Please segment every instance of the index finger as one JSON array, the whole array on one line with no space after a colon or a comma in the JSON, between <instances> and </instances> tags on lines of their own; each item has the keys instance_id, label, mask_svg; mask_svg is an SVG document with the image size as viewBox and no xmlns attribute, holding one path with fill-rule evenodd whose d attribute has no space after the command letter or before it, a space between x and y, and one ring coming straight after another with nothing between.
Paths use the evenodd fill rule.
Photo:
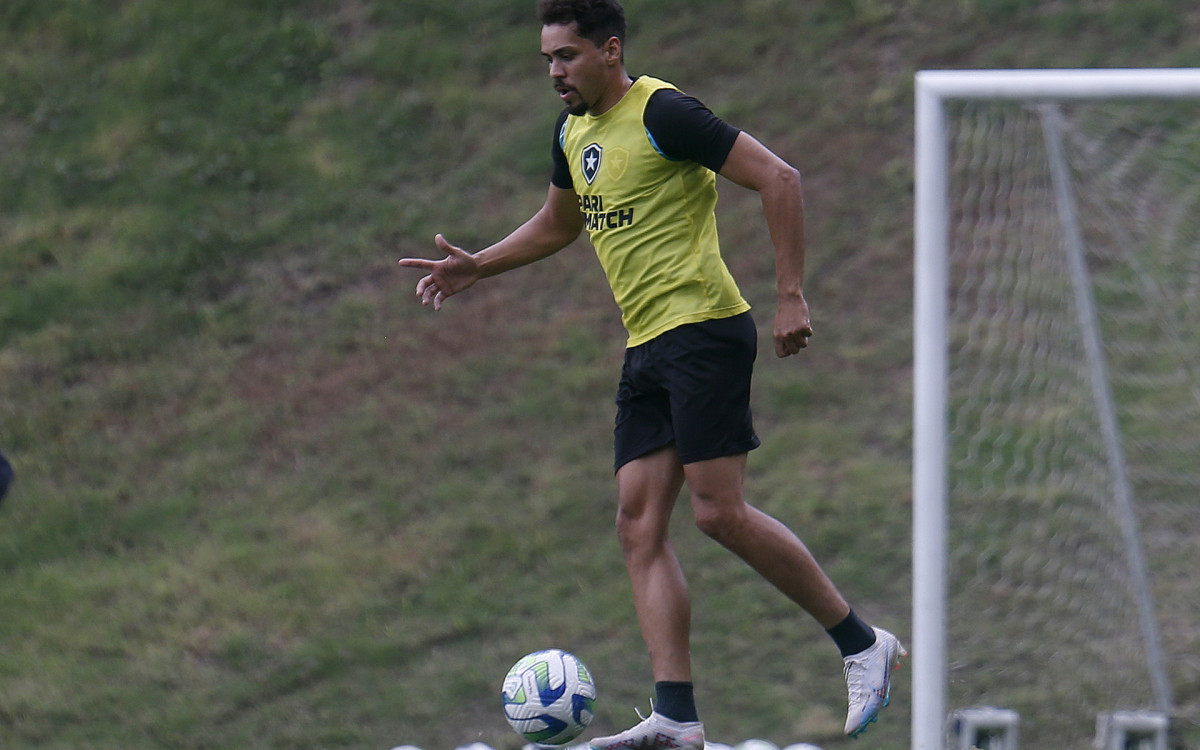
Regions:
<instances>
[{"instance_id":1,"label":"index finger","mask_svg":"<svg viewBox=\"0 0 1200 750\"><path fill-rule=\"evenodd\" d=\"M428 259L416 258L403 258L398 261L398 265L426 270L432 270L436 265L437 261L433 261Z\"/></svg>"}]
</instances>

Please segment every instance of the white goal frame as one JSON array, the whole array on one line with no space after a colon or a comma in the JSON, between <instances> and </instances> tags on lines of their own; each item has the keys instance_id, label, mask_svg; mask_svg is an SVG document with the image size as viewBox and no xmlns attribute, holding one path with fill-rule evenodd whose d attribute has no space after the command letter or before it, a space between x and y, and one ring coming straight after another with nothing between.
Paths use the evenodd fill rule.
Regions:
<instances>
[{"instance_id":1,"label":"white goal frame","mask_svg":"<svg viewBox=\"0 0 1200 750\"><path fill-rule=\"evenodd\" d=\"M947 660L947 601L948 425L949 369L948 346L949 275L949 145L945 106L949 100L1019 100L1052 102L1056 100L1105 99L1200 98L1200 69L1156 69L921 71L915 77L915 174L913 507L912 750L942 750L945 743ZM1163 678L1154 678L1158 709L1170 708L1170 689ZM1142 623L1150 652L1158 650L1153 622L1147 623L1143 610ZM1140 549L1129 550L1134 567L1140 564ZM1124 535L1129 546L1129 528Z\"/></svg>"}]
</instances>

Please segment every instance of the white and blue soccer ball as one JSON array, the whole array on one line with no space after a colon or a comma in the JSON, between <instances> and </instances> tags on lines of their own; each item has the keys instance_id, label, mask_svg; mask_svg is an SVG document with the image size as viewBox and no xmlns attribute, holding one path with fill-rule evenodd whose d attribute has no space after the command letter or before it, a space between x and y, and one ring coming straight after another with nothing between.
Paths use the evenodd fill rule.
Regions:
<instances>
[{"instance_id":1,"label":"white and blue soccer ball","mask_svg":"<svg viewBox=\"0 0 1200 750\"><path fill-rule=\"evenodd\" d=\"M505 717L516 732L530 742L542 745L562 745L578 737L592 720L597 693L595 682L586 666L572 654L559 649L549 649L531 653L520 659L505 676L502 689L502 700Z\"/></svg>"}]
</instances>

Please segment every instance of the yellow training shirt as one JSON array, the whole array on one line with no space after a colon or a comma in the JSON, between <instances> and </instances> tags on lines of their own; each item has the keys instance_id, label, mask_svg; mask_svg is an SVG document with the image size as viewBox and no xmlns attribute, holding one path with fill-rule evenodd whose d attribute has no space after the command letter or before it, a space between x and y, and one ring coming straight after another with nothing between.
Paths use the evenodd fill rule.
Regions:
<instances>
[{"instance_id":1,"label":"yellow training shirt","mask_svg":"<svg viewBox=\"0 0 1200 750\"><path fill-rule=\"evenodd\" d=\"M714 211L717 202L716 173L696 162L669 159L659 151L642 119L647 103L655 91L674 88L671 84L642 75L616 105L602 115L567 116L558 136L590 238L607 277L629 336L628 347L636 346L682 324L732 316L750 309L721 257Z\"/></svg>"}]
</instances>

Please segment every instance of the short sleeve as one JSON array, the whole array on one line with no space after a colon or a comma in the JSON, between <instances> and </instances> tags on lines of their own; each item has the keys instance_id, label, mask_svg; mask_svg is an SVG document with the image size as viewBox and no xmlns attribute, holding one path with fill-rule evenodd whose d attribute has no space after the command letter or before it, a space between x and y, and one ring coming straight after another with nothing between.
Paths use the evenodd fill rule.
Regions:
<instances>
[{"instance_id":1,"label":"short sleeve","mask_svg":"<svg viewBox=\"0 0 1200 750\"><path fill-rule=\"evenodd\" d=\"M647 103L643 119L647 131L656 149L666 158L674 160L692 160L715 172L719 172L741 131L720 119L698 100L675 89L662 89L653 93Z\"/></svg>"},{"instance_id":2,"label":"short sleeve","mask_svg":"<svg viewBox=\"0 0 1200 750\"><path fill-rule=\"evenodd\" d=\"M561 189L573 189L574 185L570 172L569 165L563 146L563 138L568 112L564 109L557 119L555 125L552 146L552 154L553 168L551 184Z\"/></svg>"}]
</instances>

